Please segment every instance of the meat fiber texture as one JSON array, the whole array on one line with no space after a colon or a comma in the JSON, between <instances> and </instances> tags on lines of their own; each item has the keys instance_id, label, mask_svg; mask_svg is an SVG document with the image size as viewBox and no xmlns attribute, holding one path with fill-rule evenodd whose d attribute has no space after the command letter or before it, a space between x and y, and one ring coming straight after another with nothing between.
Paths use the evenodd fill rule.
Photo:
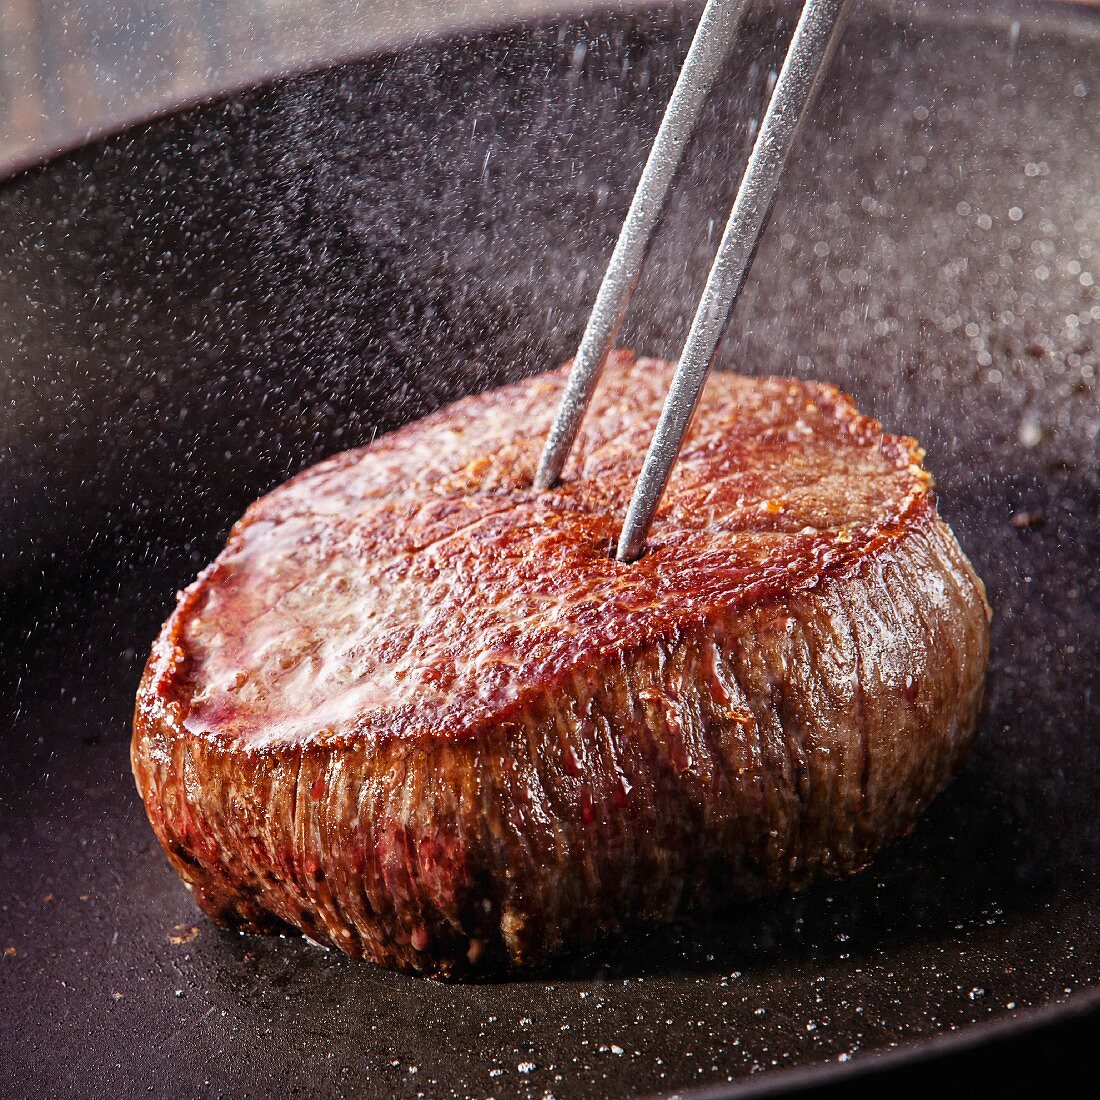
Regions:
<instances>
[{"instance_id":1,"label":"meat fiber texture","mask_svg":"<svg viewBox=\"0 0 1100 1100\"><path fill-rule=\"evenodd\" d=\"M217 922L253 931L295 926L314 939L383 964L447 977L531 967L633 921L666 922L694 909L791 890L863 868L885 844L906 833L967 756L980 706L991 616L982 585L938 511L917 442L886 433L832 386L718 373L710 378L640 561L621 565L611 551L673 367L617 352L606 369L559 488L534 492L534 468L565 378L564 369L461 401L364 447L323 461L256 502L232 530L225 550L183 593L154 646L136 699L132 768L155 832L202 909Z\"/></svg>"}]
</instances>

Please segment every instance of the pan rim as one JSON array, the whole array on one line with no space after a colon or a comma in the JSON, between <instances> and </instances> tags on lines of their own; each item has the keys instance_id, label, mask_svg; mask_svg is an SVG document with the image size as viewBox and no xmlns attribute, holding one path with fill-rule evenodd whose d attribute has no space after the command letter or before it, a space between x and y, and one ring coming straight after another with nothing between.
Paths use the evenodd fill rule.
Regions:
<instances>
[{"instance_id":1,"label":"pan rim","mask_svg":"<svg viewBox=\"0 0 1100 1100\"><path fill-rule=\"evenodd\" d=\"M779 1070L726 1084L695 1086L666 1093L651 1094L651 1100L671 1100L676 1096L687 1100L741 1100L745 1098L792 1095L837 1084L872 1078L877 1074L906 1065L933 1063L954 1054L978 1050L1004 1038L1030 1036L1045 1028L1053 1028L1073 1020L1100 1016L1100 985L1091 985L1060 1000L976 1024L966 1025L955 1031L902 1043L891 1049L865 1052L846 1062L826 1061Z\"/></svg>"},{"instance_id":2,"label":"pan rim","mask_svg":"<svg viewBox=\"0 0 1100 1100\"><path fill-rule=\"evenodd\" d=\"M553 21L612 9L622 14L679 6L700 6L703 0L598 0L596 6L580 0L558 0L541 13L509 11L464 22L448 21L431 30L412 30L326 53L310 54L286 63L269 66L259 64L232 78L184 95L166 95L132 111L121 111L108 122L90 126L65 138L26 149L6 158L0 156L0 187L28 173L132 131L179 114L224 103L248 92L267 90L283 82L319 74L379 57L469 35L500 33L534 23ZM860 20L905 9L913 20L938 26L950 22L991 29L1005 26L1009 16L1024 10L1034 13L1036 25L1042 20L1044 31L1074 37L1086 34L1100 39L1100 6L1092 7L1090 0L990 0L976 9L958 9L959 0L869 0L849 17ZM777 4L784 0L765 0Z\"/></svg>"}]
</instances>

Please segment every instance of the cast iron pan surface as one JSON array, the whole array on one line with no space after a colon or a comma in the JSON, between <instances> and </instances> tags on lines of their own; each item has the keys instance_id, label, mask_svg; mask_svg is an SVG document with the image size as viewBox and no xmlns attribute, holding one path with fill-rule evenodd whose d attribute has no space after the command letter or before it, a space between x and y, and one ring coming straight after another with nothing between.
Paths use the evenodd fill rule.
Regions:
<instances>
[{"instance_id":1,"label":"cast iron pan surface","mask_svg":"<svg viewBox=\"0 0 1100 1100\"><path fill-rule=\"evenodd\" d=\"M128 772L129 718L142 662L175 593L214 553L248 501L320 456L363 442L458 395L553 366L572 351L698 11L627 11L440 42L284 82L138 128L12 180L0 190L0 583L3 595L0 959L0 1088L16 1095L603 1095L824 1084L896 1047L914 1058L997 1033L1000 1068L1035 1064L1005 1052L1019 1030L1093 1007L1100 970L1100 695L1097 691L1100 501L1096 333L1100 333L1100 21L1025 8L962 14L863 7L856 14L795 160L720 358L723 367L834 380L889 426L924 441L946 515L988 586L995 613L987 708L974 758L913 833L857 878L690 925L633 934L522 981L450 986L377 969L289 938L239 937L203 920L154 841ZM651 353L675 355L726 213L791 12L759 8L700 127L623 341ZM1095 1013L1060 1031L1072 1048L1095 1037Z\"/></svg>"}]
</instances>

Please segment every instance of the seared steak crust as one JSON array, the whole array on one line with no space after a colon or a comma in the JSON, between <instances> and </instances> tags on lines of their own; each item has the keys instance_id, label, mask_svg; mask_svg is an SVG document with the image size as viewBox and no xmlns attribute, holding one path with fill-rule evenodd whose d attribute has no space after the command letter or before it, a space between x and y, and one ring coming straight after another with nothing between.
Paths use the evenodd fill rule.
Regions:
<instances>
[{"instance_id":1,"label":"seared steak crust","mask_svg":"<svg viewBox=\"0 0 1100 1100\"><path fill-rule=\"evenodd\" d=\"M532 964L633 919L661 921L725 898L751 898L857 870L911 825L964 759L975 727L988 649L988 610L982 586L937 510L917 443L885 433L831 386L720 374L711 377L641 561L624 567L609 556L672 366L619 353L608 366L560 488L535 494L530 480L564 377L562 370L460 402L365 447L320 463L254 504L232 531L225 551L181 596L152 651L137 698L131 762L155 832L205 912L218 921L257 930L284 921L355 956L440 975Z\"/></svg>"}]
</instances>

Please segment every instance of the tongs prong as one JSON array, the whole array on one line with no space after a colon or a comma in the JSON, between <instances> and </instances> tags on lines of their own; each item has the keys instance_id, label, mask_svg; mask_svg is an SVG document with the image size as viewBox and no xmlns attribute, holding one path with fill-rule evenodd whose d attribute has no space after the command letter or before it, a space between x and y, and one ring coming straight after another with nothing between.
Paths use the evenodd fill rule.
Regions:
<instances>
[{"instance_id":1,"label":"tongs prong","mask_svg":"<svg viewBox=\"0 0 1100 1100\"><path fill-rule=\"evenodd\" d=\"M652 146L581 339L564 392L536 474L535 487L543 490L557 483L596 385L631 299L680 161L701 109L714 84L750 0L708 0Z\"/></svg>"},{"instance_id":2,"label":"tongs prong","mask_svg":"<svg viewBox=\"0 0 1100 1100\"><path fill-rule=\"evenodd\" d=\"M806 0L751 152L721 242L691 326L620 534L616 556L621 562L635 561L644 550L646 536L695 410L715 352L746 279L776 195L789 152L816 93L838 35L847 0ZM560 474L637 279L657 217L647 203L646 178L654 158L652 152L603 283L543 454L536 486L549 487ZM710 56L701 41L713 31L718 10L738 9L728 32L731 39L744 4L709 0L672 99L674 103L682 86L695 87L695 78L689 71L694 59ZM689 130L702 103L702 96L691 96L694 114L688 115L682 102L676 126ZM653 220L631 223L637 205ZM640 248L636 239L623 243L643 230L647 235ZM719 46L723 57L729 42L728 38ZM667 193L670 172L660 199Z\"/></svg>"}]
</instances>

